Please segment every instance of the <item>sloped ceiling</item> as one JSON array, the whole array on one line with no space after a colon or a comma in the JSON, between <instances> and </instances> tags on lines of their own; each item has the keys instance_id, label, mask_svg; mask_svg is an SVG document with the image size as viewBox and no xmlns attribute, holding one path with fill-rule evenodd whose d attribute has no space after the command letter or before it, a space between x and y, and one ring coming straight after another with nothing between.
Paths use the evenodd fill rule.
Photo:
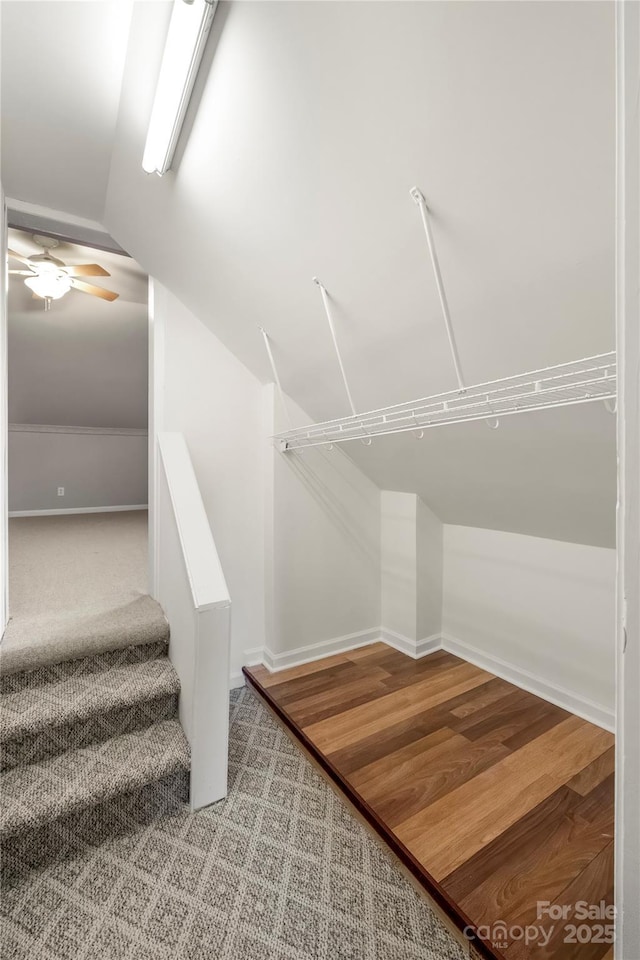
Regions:
<instances>
[{"instance_id":1,"label":"sloped ceiling","mask_svg":"<svg viewBox=\"0 0 640 960\"><path fill-rule=\"evenodd\" d=\"M2 177L6 196L98 221L102 219L120 97L121 84L131 13L131 0L94 0L88 3L71 0L1 0L0 13L2 88Z\"/></svg>"},{"instance_id":2,"label":"sloped ceiling","mask_svg":"<svg viewBox=\"0 0 640 960\"><path fill-rule=\"evenodd\" d=\"M424 192L433 214L433 227L466 380L478 382L613 349L614 343L613 237L614 233L614 8L610 3L243 2L220 4L174 171L162 178L144 176L140 163L170 8L167 3L135 2L104 221L111 234L152 274L166 284L263 381L271 378L257 325L267 327L285 389L315 420L349 413L314 277L319 276L329 291L355 403L363 410L452 388L455 382L419 216L408 190L415 184ZM493 432L481 424L433 430L419 443L410 437L380 438L373 446L349 445L349 453L381 487L416 491L443 520L613 546L615 503L615 418L593 406L515 417Z\"/></svg>"},{"instance_id":3,"label":"sloped ceiling","mask_svg":"<svg viewBox=\"0 0 640 960\"><path fill-rule=\"evenodd\" d=\"M61 243L52 253L68 264L97 262L112 274L107 278L96 278L95 283L119 294L119 299L109 302L72 290L45 312L43 302L34 299L20 276L10 276L8 304L8 413L10 423L52 424L76 426L142 428L147 427L148 329L148 280L134 261L127 257L68 243ZM9 247L26 256L42 252L30 235L16 230L9 230ZM14 260L10 267L21 267Z\"/></svg>"}]
</instances>

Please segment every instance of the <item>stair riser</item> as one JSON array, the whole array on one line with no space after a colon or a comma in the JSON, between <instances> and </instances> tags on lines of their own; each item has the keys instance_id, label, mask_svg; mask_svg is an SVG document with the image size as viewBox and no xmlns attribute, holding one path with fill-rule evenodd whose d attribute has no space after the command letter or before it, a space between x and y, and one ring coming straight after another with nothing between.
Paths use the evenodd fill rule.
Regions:
<instances>
[{"instance_id":1,"label":"stair riser","mask_svg":"<svg viewBox=\"0 0 640 960\"><path fill-rule=\"evenodd\" d=\"M0 676L0 694L15 693L26 688L33 689L51 683L78 676L83 676L130 664L145 662L166 655L168 647L166 641L160 640L155 642L107 652L94 656L77 659L40 667L35 670Z\"/></svg>"},{"instance_id":2,"label":"stair riser","mask_svg":"<svg viewBox=\"0 0 640 960\"><path fill-rule=\"evenodd\" d=\"M156 722L172 719L178 715L178 694L171 694L148 701L138 703L58 726L32 730L19 736L13 737L0 745L0 770L9 770L21 764L29 764L55 756L66 751L80 748L104 741L112 737L141 730Z\"/></svg>"},{"instance_id":3,"label":"stair riser","mask_svg":"<svg viewBox=\"0 0 640 960\"><path fill-rule=\"evenodd\" d=\"M57 820L2 839L1 884L5 889L20 881L29 871L55 861L78 858L81 870L82 853L89 847L97 846L115 836L124 834L159 817L174 815L185 812L189 794L189 771L179 771L153 783L148 784L134 792L114 797L98 805L83 809Z\"/></svg>"}]
</instances>

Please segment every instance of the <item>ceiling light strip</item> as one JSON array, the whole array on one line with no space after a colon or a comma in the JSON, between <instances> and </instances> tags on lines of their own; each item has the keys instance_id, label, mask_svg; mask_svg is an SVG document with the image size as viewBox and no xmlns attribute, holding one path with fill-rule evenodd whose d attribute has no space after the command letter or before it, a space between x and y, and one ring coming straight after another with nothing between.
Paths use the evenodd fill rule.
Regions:
<instances>
[{"instance_id":1,"label":"ceiling light strip","mask_svg":"<svg viewBox=\"0 0 640 960\"><path fill-rule=\"evenodd\" d=\"M217 5L217 0L174 0L173 8L149 125L142 163L145 172L162 175L170 169L182 127Z\"/></svg>"}]
</instances>

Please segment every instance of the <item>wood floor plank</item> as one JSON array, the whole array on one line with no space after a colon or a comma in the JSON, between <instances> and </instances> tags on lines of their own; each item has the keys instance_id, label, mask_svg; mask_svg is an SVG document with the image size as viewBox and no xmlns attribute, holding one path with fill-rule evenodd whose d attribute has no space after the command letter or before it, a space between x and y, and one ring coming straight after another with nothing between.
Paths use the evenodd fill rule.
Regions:
<instances>
[{"instance_id":1,"label":"wood floor plank","mask_svg":"<svg viewBox=\"0 0 640 960\"><path fill-rule=\"evenodd\" d=\"M513 685L501 679L496 677L482 688L481 691L476 691L473 695L468 697L467 701L451 711L453 715L460 719L465 718L498 701L513 692Z\"/></svg>"},{"instance_id":2,"label":"wood floor plank","mask_svg":"<svg viewBox=\"0 0 640 960\"><path fill-rule=\"evenodd\" d=\"M584 797L614 772L615 764L615 748L613 745L611 748L576 774L567 784L568 787Z\"/></svg>"},{"instance_id":3,"label":"wood floor plank","mask_svg":"<svg viewBox=\"0 0 640 960\"><path fill-rule=\"evenodd\" d=\"M615 774L613 773L602 781L583 797L583 801L580 806L580 813L585 819L590 820L598 816L603 805L613 809L615 793Z\"/></svg>"},{"instance_id":4,"label":"wood floor plank","mask_svg":"<svg viewBox=\"0 0 640 960\"><path fill-rule=\"evenodd\" d=\"M429 863L430 872L438 881L446 876L562 785L567 778L608 749L611 744L611 735L603 730L590 731L591 725L576 717L571 717L539 738L510 755L417 814L397 826L396 832L400 840L413 851L420 861ZM451 809L456 809L456 820L452 824Z\"/></svg>"},{"instance_id":5,"label":"wood floor plank","mask_svg":"<svg viewBox=\"0 0 640 960\"><path fill-rule=\"evenodd\" d=\"M453 726L456 718L454 712L477 699L483 697L483 691L491 692L495 690L495 686L505 682L494 678L482 685L471 689L438 705L395 723L391 722L381 730L355 743L336 751L326 751L332 762L345 776L425 736L442 726Z\"/></svg>"},{"instance_id":6,"label":"wood floor plank","mask_svg":"<svg viewBox=\"0 0 640 960\"><path fill-rule=\"evenodd\" d=\"M334 752L379 731L387 725L416 715L426 708L435 706L491 679L491 675L470 664L463 664L411 685L410 691L404 688L389 694L369 704L363 704L336 716L304 728L305 735L323 751Z\"/></svg>"},{"instance_id":7,"label":"wood floor plank","mask_svg":"<svg viewBox=\"0 0 640 960\"><path fill-rule=\"evenodd\" d=\"M377 783L383 790L386 783L391 789L393 782L401 781L403 775L399 773L399 767L413 772L418 764L430 764L438 754L433 752L444 745L448 748L456 744L468 744L467 740L447 727L441 725L425 736L406 745L396 751L388 753L353 773L349 780L360 790L367 788L374 790Z\"/></svg>"},{"instance_id":8,"label":"wood floor plank","mask_svg":"<svg viewBox=\"0 0 640 960\"><path fill-rule=\"evenodd\" d=\"M284 680L277 685L278 700L282 705L318 693L329 690L333 691L338 690L344 685L359 679L366 680L374 676L378 678L383 676L388 677L389 673L377 667L366 667L350 661L346 661L335 665L323 671L316 671L303 677Z\"/></svg>"},{"instance_id":9,"label":"wood floor plank","mask_svg":"<svg viewBox=\"0 0 640 960\"><path fill-rule=\"evenodd\" d=\"M540 846L540 838L555 828L556 823L572 813L581 802L580 796L565 786L561 786L488 844L478 851L442 880L442 885L456 902L460 903L503 866L507 866L514 877L518 876L520 861Z\"/></svg>"},{"instance_id":10,"label":"wood floor plank","mask_svg":"<svg viewBox=\"0 0 640 960\"><path fill-rule=\"evenodd\" d=\"M448 655L441 657L436 653L417 661L410 661L408 666L397 669L392 668L388 662L380 661L388 668L389 676L383 683L388 692L404 688L409 689L412 685L430 677L448 671L457 666L461 666L464 662L456 658L452 658Z\"/></svg>"},{"instance_id":11,"label":"wood floor plank","mask_svg":"<svg viewBox=\"0 0 640 960\"><path fill-rule=\"evenodd\" d=\"M547 704L548 710L540 715L538 719L513 734L503 741L506 747L512 751L516 751L530 741L540 736L562 721L568 719L571 714L561 708L551 704Z\"/></svg>"},{"instance_id":12,"label":"wood floor plank","mask_svg":"<svg viewBox=\"0 0 640 960\"><path fill-rule=\"evenodd\" d=\"M417 662L403 655L400 667L394 667L389 661L388 646L385 659L379 655L369 657L364 665L361 660L351 664L341 663L325 671L319 672L303 679L295 678L278 686L278 700L301 726L309 725L365 702L372 702L385 694L408 686L414 682L463 663L457 658L440 651ZM405 670L405 660L410 667L421 664L420 671ZM395 661L398 656L395 650Z\"/></svg>"},{"instance_id":13,"label":"wood floor plank","mask_svg":"<svg viewBox=\"0 0 640 960\"><path fill-rule=\"evenodd\" d=\"M393 723L375 733L335 751L327 750L327 755L333 764L343 775L347 776L385 756L428 736L432 732L446 726L451 717L447 709L448 702L409 717L399 722Z\"/></svg>"},{"instance_id":14,"label":"wood floor plank","mask_svg":"<svg viewBox=\"0 0 640 960\"><path fill-rule=\"evenodd\" d=\"M368 661L371 658L380 655L388 655L389 649L388 645L381 641L373 643L345 652L345 657L352 662L358 662L364 659Z\"/></svg>"},{"instance_id":15,"label":"wood floor plank","mask_svg":"<svg viewBox=\"0 0 640 960\"><path fill-rule=\"evenodd\" d=\"M528 694L524 691L512 687L510 691L498 701L493 701L474 712L455 721L455 729L472 739L477 737L472 733L476 728L482 728L484 723L488 723L487 731L491 729L491 725L500 722L502 718L525 706L529 706ZM478 736L482 736L484 730L480 729Z\"/></svg>"},{"instance_id":16,"label":"wood floor plank","mask_svg":"<svg viewBox=\"0 0 640 960\"><path fill-rule=\"evenodd\" d=\"M393 828L397 825L496 763L509 753L500 741L471 743L459 734L452 734L451 738L444 741L433 749L411 756L404 756L405 750L353 775L354 785L379 816ZM397 757L395 769L389 762ZM386 767L386 772L382 773L380 767Z\"/></svg>"},{"instance_id":17,"label":"wood floor plank","mask_svg":"<svg viewBox=\"0 0 640 960\"><path fill-rule=\"evenodd\" d=\"M269 680L272 674L264 665L260 664L244 669L250 669L252 675L261 686L267 686Z\"/></svg>"},{"instance_id":18,"label":"wood floor plank","mask_svg":"<svg viewBox=\"0 0 640 960\"><path fill-rule=\"evenodd\" d=\"M525 946L521 941L514 942L505 952L506 960L602 960L609 952L605 931L595 930L596 926L611 924L611 919L590 919L576 916L576 904L581 901L591 904L598 904L602 901L609 906L613 905L614 897L613 883L614 867L614 843L612 839L585 868L558 895L556 902L570 907L566 920L557 921L545 920L541 924L546 934L551 930L548 942ZM589 942L567 943L568 926L572 923L589 927L593 930L593 939Z\"/></svg>"},{"instance_id":19,"label":"wood floor plank","mask_svg":"<svg viewBox=\"0 0 640 960\"><path fill-rule=\"evenodd\" d=\"M379 668L373 668L368 677L361 677L309 694L305 693L300 699L287 699L283 704L292 718L302 727L335 715L360 704L372 701L387 694L387 690L383 683L388 676L387 672Z\"/></svg>"},{"instance_id":20,"label":"wood floor plank","mask_svg":"<svg viewBox=\"0 0 640 960\"><path fill-rule=\"evenodd\" d=\"M483 739L487 737L497 738L506 744L512 744L517 737L518 748L537 737L537 725L542 721L553 721L545 724L546 731L563 719L568 719L568 714L530 694L526 694L523 697L508 704L509 698L505 697L497 704L494 715L472 725L468 724L468 717L463 728L456 724L454 728L472 740Z\"/></svg>"},{"instance_id":21,"label":"wood floor plank","mask_svg":"<svg viewBox=\"0 0 640 960\"><path fill-rule=\"evenodd\" d=\"M499 914L509 925L528 925L536 920L536 904L545 898L555 903L562 892L588 865L613 838L613 808L601 806L597 816L590 819L581 816L579 804L564 816L546 829L544 844L539 843L520 858L514 874L514 863L504 863L492 872L486 880L460 901L462 908L478 922L483 923Z\"/></svg>"},{"instance_id":22,"label":"wood floor plank","mask_svg":"<svg viewBox=\"0 0 640 960\"><path fill-rule=\"evenodd\" d=\"M462 665L462 660L444 651L437 651L422 658L414 659L406 655L399 659L395 650L393 655L387 654L386 658L380 659L379 663L385 667L392 677L402 678L409 683L414 679L418 679L435 669L438 669Z\"/></svg>"},{"instance_id":23,"label":"wood floor plank","mask_svg":"<svg viewBox=\"0 0 640 960\"><path fill-rule=\"evenodd\" d=\"M470 745L465 739L446 726L440 726L427 735L404 746L398 751L390 753L354 772L350 779L359 791L367 788L374 793L377 783L383 791L385 783L392 789L392 783L402 779L402 774L398 771L402 767L406 776L407 770L415 771L417 764L429 765L438 754L436 750L444 745L447 749L456 744Z\"/></svg>"}]
</instances>

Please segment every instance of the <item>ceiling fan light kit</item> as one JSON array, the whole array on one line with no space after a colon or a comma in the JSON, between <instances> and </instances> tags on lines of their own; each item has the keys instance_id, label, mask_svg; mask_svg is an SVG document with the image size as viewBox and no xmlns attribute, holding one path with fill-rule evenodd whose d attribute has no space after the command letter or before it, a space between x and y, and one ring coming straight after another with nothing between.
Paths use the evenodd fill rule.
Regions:
<instances>
[{"instance_id":1,"label":"ceiling fan light kit","mask_svg":"<svg viewBox=\"0 0 640 960\"><path fill-rule=\"evenodd\" d=\"M71 282L69 277L63 273L44 272L37 275L26 278L24 282L37 296L45 300L59 299L67 293L71 288Z\"/></svg>"},{"instance_id":2,"label":"ceiling fan light kit","mask_svg":"<svg viewBox=\"0 0 640 960\"><path fill-rule=\"evenodd\" d=\"M59 245L59 241L54 238L34 235L33 239L45 252L27 257L12 250L8 250L9 257L21 263L26 269L9 271L10 274L24 277L24 283L33 293L34 298L44 300L44 310L50 310L52 301L61 298L72 289L110 301L117 299L119 295L103 288L89 284L77 278L87 276L110 276L109 272L97 264L86 264L68 265L52 255L50 251Z\"/></svg>"}]
</instances>

